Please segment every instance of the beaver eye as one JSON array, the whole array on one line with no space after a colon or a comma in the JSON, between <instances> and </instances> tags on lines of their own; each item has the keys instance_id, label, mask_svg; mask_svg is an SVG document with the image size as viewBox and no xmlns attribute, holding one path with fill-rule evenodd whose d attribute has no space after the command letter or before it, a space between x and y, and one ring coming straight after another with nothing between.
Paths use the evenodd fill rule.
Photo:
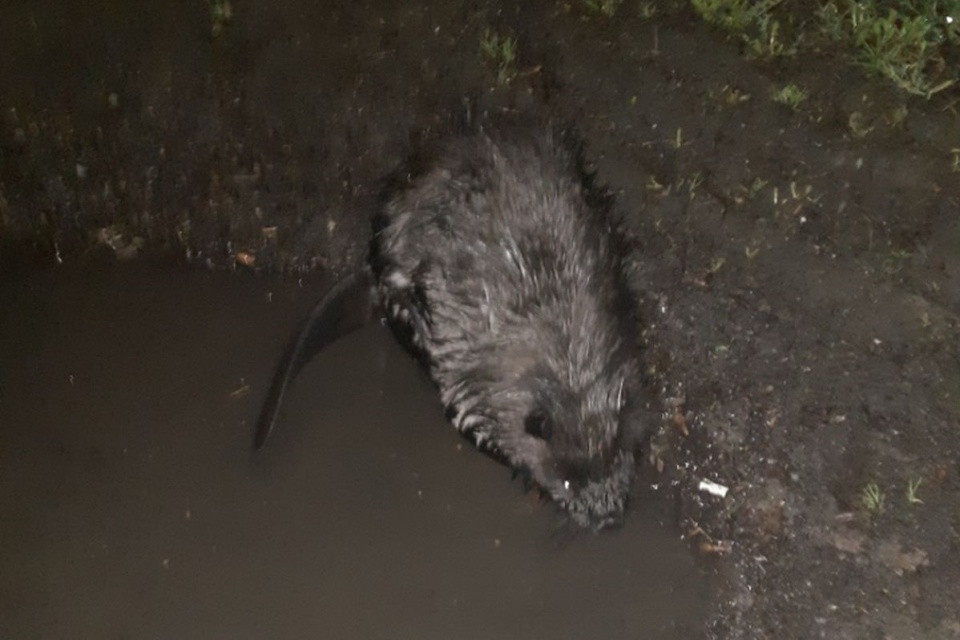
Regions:
<instances>
[{"instance_id":1,"label":"beaver eye","mask_svg":"<svg viewBox=\"0 0 960 640\"><path fill-rule=\"evenodd\" d=\"M568 491L569 491L571 484L569 480L564 480L563 483L564 489Z\"/></svg>"},{"instance_id":2,"label":"beaver eye","mask_svg":"<svg viewBox=\"0 0 960 640\"><path fill-rule=\"evenodd\" d=\"M552 426L546 415L540 412L535 412L530 414L526 417L524 427L527 434L533 437L549 442L552 435Z\"/></svg>"}]
</instances>

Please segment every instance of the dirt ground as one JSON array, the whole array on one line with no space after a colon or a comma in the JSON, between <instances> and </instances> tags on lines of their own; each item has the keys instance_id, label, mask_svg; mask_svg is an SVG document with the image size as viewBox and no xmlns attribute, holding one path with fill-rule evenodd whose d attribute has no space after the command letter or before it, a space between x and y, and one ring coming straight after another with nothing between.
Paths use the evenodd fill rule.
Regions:
<instances>
[{"instance_id":1,"label":"dirt ground","mask_svg":"<svg viewBox=\"0 0 960 640\"><path fill-rule=\"evenodd\" d=\"M6 8L1 23L0 237L4 264L39 262L67 267L106 255L124 263L163 256L207 268L282 272L289 279L334 275L361 258L374 184L424 134L469 109L535 109L578 124L603 180L619 192L618 207L634 224L638 284L644 291L650 360L666 411L648 468L663 468L647 488L676 507L677 534L717 580L700 638L960 638L960 344L960 175L950 161L960 145L960 122L947 92L930 103L908 99L870 82L829 52L774 64L751 62L686 10L645 14L646 3L624 2L614 20L583 13L576 3L389 2L235 2L232 21L214 38L205 2L20 2ZM503 87L479 50L485 28L517 37L516 78ZM768 98L787 78L808 88L810 98L794 112ZM702 478L730 487L724 499L699 490Z\"/></svg>"}]
</instances>

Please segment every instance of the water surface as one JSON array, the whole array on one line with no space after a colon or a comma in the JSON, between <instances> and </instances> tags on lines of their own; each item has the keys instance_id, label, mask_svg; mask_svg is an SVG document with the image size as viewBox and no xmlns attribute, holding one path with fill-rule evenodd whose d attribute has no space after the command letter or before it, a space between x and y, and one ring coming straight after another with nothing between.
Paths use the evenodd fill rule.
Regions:
<instances>
[{"instance_id":1,"label":"water surface","mask_svg":"<svg viewBox=\"0 0 960 640\"><path fill-rule=\"evenodd\" d=\"M288 332L319 290L231 275L128 267L96 270L60 270L8 278L0 285L0 567L0 638L359 638L477 639L486 638L696 638L710 583L672 527L670 509L643 487L622 531L603 535L557 535L558 516L552 507L532 502L506 468L476 451L445 422L436 394L416 365L380 326L372 326L333 346L307 367L290 394L278 428L260 455L251 455L251 423Z\"/></svg>"}]
</instances>

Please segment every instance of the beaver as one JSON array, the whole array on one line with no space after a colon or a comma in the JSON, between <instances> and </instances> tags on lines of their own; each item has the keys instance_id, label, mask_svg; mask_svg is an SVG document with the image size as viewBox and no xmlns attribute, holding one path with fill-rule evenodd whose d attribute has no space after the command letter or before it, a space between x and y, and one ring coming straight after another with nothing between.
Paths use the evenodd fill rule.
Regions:
<instances>
[{"instance_id":1,"label":"beaver","mask_svg":"<svg viewBox=\"0 0 960 640\"><path fill-rule=\"evenodd\" d=\"M366 267L342 280L315 308L281 360L256 427L255 447L261 447L274 425L283 395L301 367L321 348L383 314L399 339L422 361L439 391L448 419L458 431L532 481L579 525L599 530L621 522L636 469L635 451L647 431L643 421L638 312L626 275L626 242L612 211L612 196L585 170L580 145L568 129L501 124L440 139L409 160L387 180L377 212Z\"/></svg>"}]
</instances>

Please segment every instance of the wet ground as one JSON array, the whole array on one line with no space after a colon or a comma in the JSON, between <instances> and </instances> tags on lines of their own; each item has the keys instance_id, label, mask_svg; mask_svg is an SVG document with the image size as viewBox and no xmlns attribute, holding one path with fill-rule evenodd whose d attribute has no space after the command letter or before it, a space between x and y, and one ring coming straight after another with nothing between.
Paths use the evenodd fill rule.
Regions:
<instances>
[{"instance_id":1,"label":"wet ground","mask_svg":"<svg viewBox=\"0 0 960 640\"><path fill-rule=\"evenodd\" d=\"M308 367L292 392L282 427L261 454L252 455L250 422L288 328L310 289L249 278L169 270L124 268L101 271L49 271L2 284L0 322L0 438L0 511L3 515L0 638L532 638L688 638L703 624L712 578L677 537L673 506L648 490L618 536L570 536L551 509L536 505L502 465L478 453L447 424L430 383L384 328L375 325L338 344Z\"/></svg>"},{"instance_id":2,"label":"wet ground","mask_svg":"<svg viewBox=\"0 0 960 640\"><path fill-rule=\"evenodd\" d=\"M141 537L170 532L141 562L147 591L121 591L143 603L167 587L162 623L202 610L215 626L253 615L237 584L256 581L267 610L335 601L337 592L310 590L325 552L307 539L320 538L342 553L364 576L409 572L411 593L439 577L423 557L438 549L447 566L474 562L487 586L454 585L458 610L419 592L417 612L397 625L501 623L480 613L490 585L520 580L497 605L516 624L584 624L562 581L588 580L598 601L621 613L596 623L599 638L642 628L656 634L667 615L686 625L704 605L704 622L681 638L960 638L960 198L958 98L948 90L926 103L869 82L829 50L773 63L750 61L679 2L623 3L612 21L584 11L579 3L236 2L231 22L214 38L209 9L201 2L126 3L102 0L92 3L14 2L1 19L0 261L61 265L61 293L46 290L43 275L7 286L2 321L30 339L4 332L2 357L30 361L32 343L50 370L29 384L4 365L3 379L21 380L22 400L3 396L3 443L18 437L47 500L4 487L5 496L54 532L66 517L93 529L85 513L118 514L102 501L116 485L124 488ZM361 257L375 183L423 136L453 120L501 108L533 110L577 123L601 177L619 193L618 209L631 221L650 360L665 412L639 491L650 491L620 539L590 539L556 550L548 512L528 511L501 468L457 448L456 436L443 429L429 390L413 385L414 371L375 335L357 336L331 359L357 351L357 379L325 399L313 392L292 398L286 423L262 461L249 461L245 426L287 331L320 290L296 289L297 273L329 279ZM412 412L402 423L423 431L423 458L351 459L350 495L326 472L325 416L354 410L358 429L382 428L402 406ZM103 276L96 296L73 270L103 254L128 264L156 254L222 273L193 276L119 271ZM4 552L2 576L59 571L83 571L57 557L95 564L94 552L60 537L49 553ZM402 557L363 554L356 535L420 535L423 517L458 533ZM101 389L71 396L67 385L109 355L122 371L148 376L139 390ZM46 441L44 432L12 428L8 414L53 425L56 410L85 418L93 432L72 431L61 449L34 451L26 443ZM145 457L152 446L166 464L153 475L146 461L115 462L101 485L77 486L64 474L37 472L51 464L76 470L124 459L120 442ZM231 521L313 523L250 562L253 545ZM61 351L18 316L42 301L64 305L39 316L62 332L84 325L82 352ZM209 514L181 487L161 513L139 498L144 488L181 474L202 480ZM505 85L480 49L485 30L515 37L517 56ZM213 594L218 570L236 590L217 596L240 617L233 619L180 594L181 583ZM135 614L100 593L109 606L70 599L75 611L109 624ZM315 504L306 520L287 520L307 486L311 501L343 509L335 530ZM260 297L273 285L248 272L283 271L285 300L272 315ZM810 97L794 112L769 97L789 81L803 85ZM317 363L298 388L319 389L349 374ZM57 602L26 577L3 602ZM391 531L355 501L370 499L386 514L420 514ZM350 455L405 443L379 431ZM152 334L133 330L132 312L167 320ZM148 313L124 303L120 292L143 288ZM722 500L698 490L703 478L731 488ZM4 526L3 545L42 543L26 529L10 538ZM367 607L358 619L345 604L336 611L359 624L378 624ZM381 593L398 607L404 590L392 583ZM474 474L485 482L457 484L451 474ZM65 389L61 405L43 395L47 388ZM374 401L380 388L398 393L382 406ZM91 350L108 326L119 334ZM302 570L284 583L283 563ZM682 536L691 556L673 555ZM167 298L158 282L179 282ZM228 399L246 383L250 396ZM56 502L58 487L75 499ZM13 620L38 625L41 615Z\"/></svg>"}]
</instances>

